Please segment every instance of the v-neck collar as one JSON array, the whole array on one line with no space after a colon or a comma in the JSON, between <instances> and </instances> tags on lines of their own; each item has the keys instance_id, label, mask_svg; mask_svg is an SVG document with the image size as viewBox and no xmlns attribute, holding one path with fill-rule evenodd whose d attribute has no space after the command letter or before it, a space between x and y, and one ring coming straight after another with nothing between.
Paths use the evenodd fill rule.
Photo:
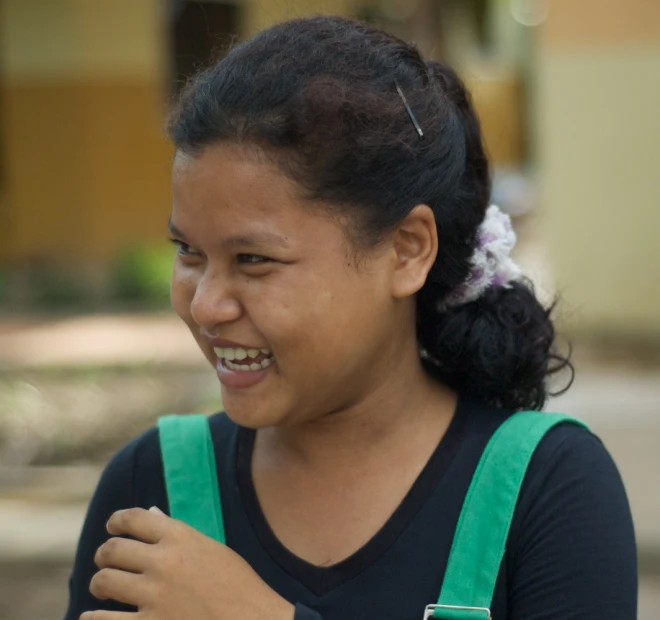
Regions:
<instances>
[{"instance_id":1,"label":"v-neck collar","mask_svg":"<svg viewBox=\"0 0 660 620\"><path fill-rule=\"evenodd\" d=\"M256 431L239 426L237 441L236 462L236 473L238 485L247 516L263 548L280 567L314 593L319 596L350 580L375 562L399 537L408 526L439 484L459 446L469 418L469 407L459 395L454 416L446 432L417 478L402 501L382 527L361 548L345 559L328 567L320 567L307 562L290 551L280 542L270 527L260 506L251 474L251 463Z\"/></svg>"}]
</instances>

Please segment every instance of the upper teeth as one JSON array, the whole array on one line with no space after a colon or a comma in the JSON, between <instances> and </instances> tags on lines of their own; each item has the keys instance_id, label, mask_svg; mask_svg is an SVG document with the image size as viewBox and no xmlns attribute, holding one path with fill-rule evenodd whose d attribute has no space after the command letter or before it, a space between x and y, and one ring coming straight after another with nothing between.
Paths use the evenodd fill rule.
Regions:
<instances>
[{"instance_id":1,"label":"upper teeth","mask_svg":"<svg viewBox=\"0 0 660 620\"><path fill-rule=\"evenodd\" d=\"M271 355L270 350L266 348L260 349L244 349L239 347L235 348L231 347L225 347L223 348L217 347L213 349L218 357L229 361L238 360L243 360L249 357L252 358L256 358L261 352L265 355Z\"/></svg>"}]
</instances>

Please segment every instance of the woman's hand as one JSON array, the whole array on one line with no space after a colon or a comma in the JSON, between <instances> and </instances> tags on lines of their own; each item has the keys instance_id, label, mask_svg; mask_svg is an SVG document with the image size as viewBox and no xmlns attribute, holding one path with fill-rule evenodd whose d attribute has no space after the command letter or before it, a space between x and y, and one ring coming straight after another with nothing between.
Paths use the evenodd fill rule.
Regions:
<instances>
[{"instance_id":1,"label":"woman's hand","mask_svg":"<svg viewBox=\"0 0 660 620\"><path fill-rule=\"evenodd\" d=\"M294 620L294 607L266 585L243 559L227 547L205 536L182 522L172 519L157 509L132 508L113 513L107 524L107 531L114 536L129 535L138 540L111 538L99 548L94 561L101 570L92 578L90 592L99 599L111 599L136 606L138 613L102 611L84 612L80 620L181 620L187 618L198 620Z\"/></svg>"}]
</instances>

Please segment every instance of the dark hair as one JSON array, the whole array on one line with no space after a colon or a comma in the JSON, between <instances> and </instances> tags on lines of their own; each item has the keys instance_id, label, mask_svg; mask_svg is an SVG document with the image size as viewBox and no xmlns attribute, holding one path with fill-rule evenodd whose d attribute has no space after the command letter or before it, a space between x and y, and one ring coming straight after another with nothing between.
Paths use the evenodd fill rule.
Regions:
<instances>
[{"instance_id":1,"label":"dark hair","mask_svg":"<svg viewBox=\"0 0 660 620\"><path fill-rule=\"evenodd\" d=\"M439 246L437 259L417 300L418 339L424 365L431 374L453 388L497 406L514 409L541 408L548 393L547 376L571 364L552 350L555 337L549 311L540 305L529 285L517 282L510 288L492 289L475 301L443 312L437 304L468 277L479 224L483 221L490 197L490 175L478 121L465 88L453 70L439 62L425 62L415 47L374 27L341 17L312 17L279 23L230 50L222 60L197 76L184 91L172 115L169 131L176 148L194 156L211 144L227 140L253 146L276 162L284 172L298 183L305 198L321 201L351 214L351 236L359 243L374 243L395 226L418 204L428 204L436 216ZM395 86L399 85L425 135L420 139Z\"/></svg>"}]
</instances>

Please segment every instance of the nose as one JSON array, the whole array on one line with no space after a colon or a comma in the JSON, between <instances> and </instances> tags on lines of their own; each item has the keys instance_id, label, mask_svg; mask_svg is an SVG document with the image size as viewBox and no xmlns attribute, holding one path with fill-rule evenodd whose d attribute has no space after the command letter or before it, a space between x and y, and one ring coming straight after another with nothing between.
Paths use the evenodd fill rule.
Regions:
<instances>
[{"instance_id":1,"label":"nose","mask_svg":"<svg viewBox=\"0 0 660 620\"><path fill-rule=\"evenodd\" d=\"M199 326L212 332L216 325L237 320L241 316L242 310L240 303L231 292L226 280L218 275L207 272L199 279L190 307L191 317Z\"/></svg>"}]
</instances>

